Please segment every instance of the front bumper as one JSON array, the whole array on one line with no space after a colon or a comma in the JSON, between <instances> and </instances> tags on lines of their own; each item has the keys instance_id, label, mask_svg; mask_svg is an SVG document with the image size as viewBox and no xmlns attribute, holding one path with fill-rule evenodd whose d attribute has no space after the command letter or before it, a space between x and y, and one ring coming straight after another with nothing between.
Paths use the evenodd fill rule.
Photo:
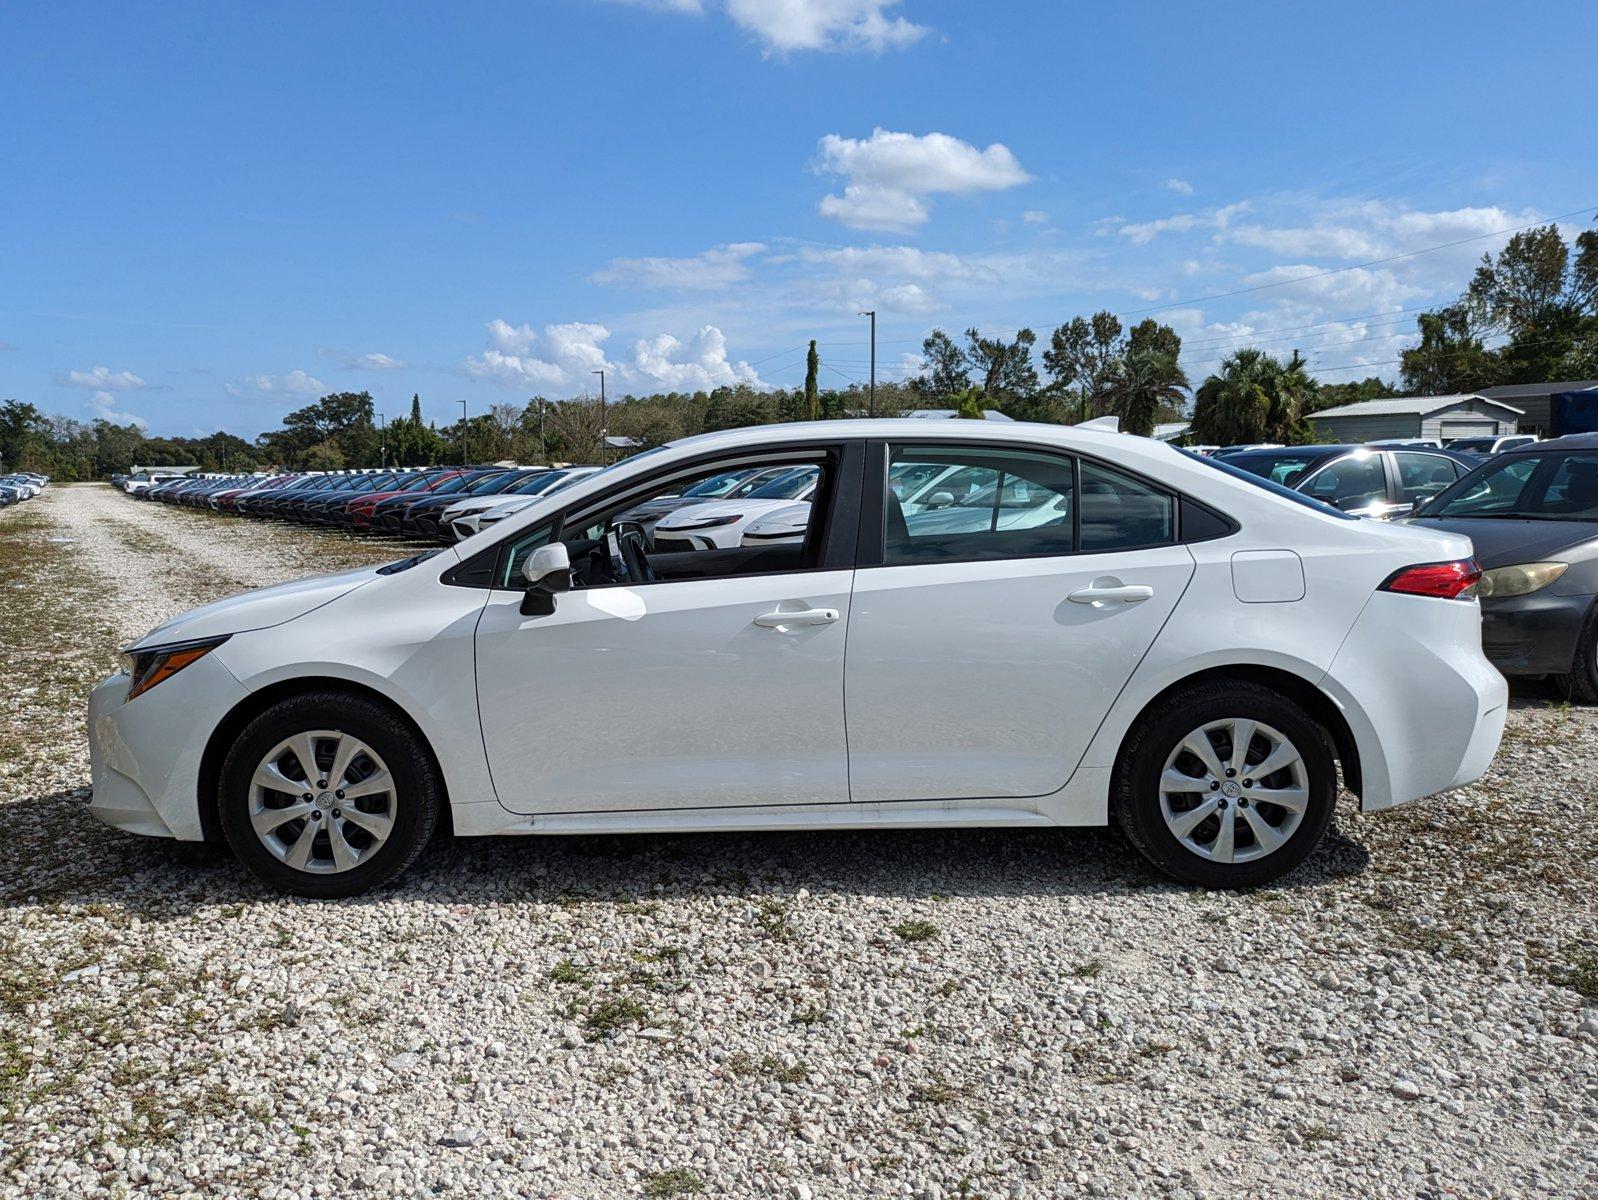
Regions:
<instances>
[{"instance_id":1,"label":"front bumper","mask_svg":"<svg viewBox=\"0 0 1598 1200\"><path fill-rule=\"evenodd\" d=\"M1594 598L1586 595L1558 595L1545 589L1525 596L1482 602L1484 651L1494 666L1507 675L1534 675L1561 674L1571 671L1578 639Z\"/></svg>"},{"instance_id":2,"label":"front bumper","mask_svg":"<svg viewBox=\"0 0 1598 1200\"><path fill-rule=\"evenodd\" d=\"M88 728L93 792L88 811L102 822L127 832L195 841L204 839L199 810L198 782L201 759L216 723L248 693L212 652L129 703L127 695L129 676L121 671L100 682L89 695Z\"/></svg>"}]
</instances>

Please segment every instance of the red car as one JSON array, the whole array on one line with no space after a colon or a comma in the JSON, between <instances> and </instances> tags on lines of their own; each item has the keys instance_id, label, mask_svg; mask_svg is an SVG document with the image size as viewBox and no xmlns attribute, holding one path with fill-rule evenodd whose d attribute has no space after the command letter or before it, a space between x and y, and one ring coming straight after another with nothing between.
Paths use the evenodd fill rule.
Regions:
<instances>
[{"instance_id":1,"label":"red car","mask_svg":"<svg viewBox=\"0 0 1598 1200\"><path fill-rule=\"evenodd\" d=\"M401 487L379 492L364 493L354 498L346 505L345 512L347 522L357 529L369 528L374 510L379 503L386 499L405 493L425 493L460 474L462 468L450 468L431 473L421 473Z\"/></svg>"}]
</instances>

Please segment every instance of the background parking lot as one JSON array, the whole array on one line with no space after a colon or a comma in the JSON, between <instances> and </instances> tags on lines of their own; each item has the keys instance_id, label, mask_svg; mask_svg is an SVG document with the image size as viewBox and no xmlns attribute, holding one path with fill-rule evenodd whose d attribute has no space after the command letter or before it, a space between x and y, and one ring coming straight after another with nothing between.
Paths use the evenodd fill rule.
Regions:
<instances>
[{"instance_id":1,"label":"background parking lot","mask_svg":"<svg viewBox=\"0 0 1598 1200\"><path fill-rule=\"evenodd\" d=\"M1594 860L1598 714L1530 688L1517 692L1502 752L1480 784L1368 820L1346 798L1328 843L1281 887L1238 895L1185 890L1160 880L1110 831L746 835L438 842L395 888L357 901L307 902L268 893L221 851L122 835L88 819L83 697L123 644L169 615L241 589L402 556L405 548L145 503L89 485L55 487L0 518L0 1190L16 1195L672 1195L1267 1195L1578 1196L1598 1184L1598 870Z\"/></svg>"}]
</instances>

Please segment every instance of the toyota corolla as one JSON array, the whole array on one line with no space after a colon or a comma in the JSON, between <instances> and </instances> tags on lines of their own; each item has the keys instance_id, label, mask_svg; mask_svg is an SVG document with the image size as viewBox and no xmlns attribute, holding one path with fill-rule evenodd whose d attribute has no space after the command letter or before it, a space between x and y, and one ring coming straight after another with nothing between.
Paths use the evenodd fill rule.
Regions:
<instances>
[{"instance_id":1,"label":"toyota corolla","mask_svg":"<svg viewBox=\"0 0 1598 1200\"><path fill-rule=\"evenodd\" d=\"M1330 821L1340 778L1366 811L1386 809L1473 781L1489 766L1505 722L1506 683L1482 655L1476 567L1466 536L1357 519L1253 476L1114 430L1005 423L860 420L733 430L683 440L598 472L441 552L240 595L173 618L127 649L127 668L93 690L89 715L95 816L129 832L226 843L261 880L309 896L353 895L399 876L446 819L456 835L897 827L1119 825L1148 860L1180 881L1235 888L1271 882L1310 855ZM629 510L727 471L778 466L816 474L803 536L769 545L653 550ZM960 496L961 521L907 521L894 480L943 478L949 467L989 472L993 487Z\"/></svg>"}]
</instances>

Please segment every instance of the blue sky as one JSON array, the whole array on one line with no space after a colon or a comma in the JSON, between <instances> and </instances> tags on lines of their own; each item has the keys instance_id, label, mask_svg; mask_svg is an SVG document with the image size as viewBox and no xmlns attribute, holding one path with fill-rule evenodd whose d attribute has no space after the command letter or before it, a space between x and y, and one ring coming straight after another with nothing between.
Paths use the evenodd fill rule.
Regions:
<instances>
[{"instance_id":1,"label":"blue sky","mask_svg":"<svg viewBox=\"0 0 1598 1200\"><path fill-rule=\"evenodd\" d=\"M7 5L0 38L0 392L70 416L131 415L157 433L258 432L323 391L369 389L392 416L418 391L430 416L583 391L603 365L614 393L802 379L804 340L820 338L827 382L866 378L864 307L879 310L879 377L902 378L930 327L1048 330L1079 312L1156 310L1187 338L1185 364L1196 381L1237 344L1305 348L1326 380L1387 375L1418 309L1453 297L1499 231L1598 205L1598 123L1570 68L1598 43L1598 5L1547 2L1515 10L1475 3L1132 5L856 0L557 0L509 5L366 5ZM1368 268L1358 265L1465 239L1465 244Z\"/></svg>"}]
</instances>

